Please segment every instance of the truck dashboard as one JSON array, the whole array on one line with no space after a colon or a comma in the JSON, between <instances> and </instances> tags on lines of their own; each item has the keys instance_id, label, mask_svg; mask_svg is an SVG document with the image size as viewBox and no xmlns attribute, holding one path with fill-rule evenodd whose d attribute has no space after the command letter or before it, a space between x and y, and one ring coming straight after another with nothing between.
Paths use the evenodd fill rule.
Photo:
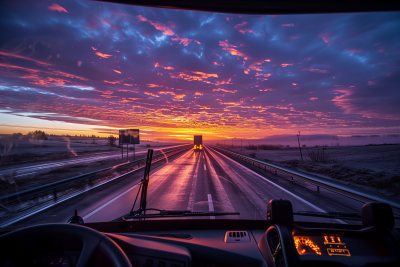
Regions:
<instances>
[{"instance_id":1,"label":"truck dashboard","mask_svg":"<svg viewBox=\"0 0 400 267\"><path fill-rule=\"evenodd\" d=\"M29 227L0 235L1 254L0 259L0 266L141 266L146 267L249 266L274 266L278 267L303 266L400 266L400 234L398 228L380 225L378 221L373 225L368 225L363 221L364 225L324 223L295 221L289 223L277 220L235 220L183 219L151 220L123 221L96 223L89 223L81 225L67 224L47 224Z\"/></svg>"}]
</instances>

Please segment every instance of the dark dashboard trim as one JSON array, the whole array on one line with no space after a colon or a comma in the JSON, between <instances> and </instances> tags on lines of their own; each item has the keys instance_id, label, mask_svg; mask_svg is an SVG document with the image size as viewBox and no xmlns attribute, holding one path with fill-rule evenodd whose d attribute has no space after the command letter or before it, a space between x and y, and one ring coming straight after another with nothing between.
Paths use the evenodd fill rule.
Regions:
<instances>
[{"instance_id":1,"label":"dark dashboard trim","mask_svg":"<svg viewBox=\"0 0 400 267\"><path fill-rule=\"evenodd\" d=\"M96 223L87 223L83 226L89 227L98 231L112 233L152 231L165 231L188 230L266 230L270 226L266 220L241 220L219 219L214 220L206 219L183 220L181 219L173 219L169 220L157 220L135 221L100 222ZM324 228L350 230L358 230L362 229L362 225L339 224L295 221L294 223L296 226L308 228L317 228L319 229ZM20 228L16 228L9 227L5 229L0 229L0 235L19 229ZM400 228L395 228L399 231L400 231Z\"/></svg>"},{"instance_id":2,"label":"dark dashboard trim","mask_svg":"<svg viewBox=\"0 0 400 267\"><path fill-rule=\"evenodd\" d=\"M129 232L152 231L156 230L161 231L188 230L247 230L266 229L270 226L266 220L241 220L217 219L219 220L202 219L186 220L178 219L176 220L157 220L135 221L112 222L102 223L88 223L84 225L102 232L107 232L111 233L115 232ZM359 230L363 227L360 225L355 225L333 224L326 223L304 222L295 222L296 225L309 228L327 228L340 229Z\"/></svg>"}]
</instances>

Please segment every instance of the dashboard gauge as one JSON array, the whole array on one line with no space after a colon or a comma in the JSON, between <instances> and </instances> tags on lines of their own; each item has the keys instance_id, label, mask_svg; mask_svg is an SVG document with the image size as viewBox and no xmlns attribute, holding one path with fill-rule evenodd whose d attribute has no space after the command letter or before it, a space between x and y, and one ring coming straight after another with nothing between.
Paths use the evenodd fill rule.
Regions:
<instances>
[{"instance_id":1,"label":"dashboard gauge","mask_svg":"<svg viewBox=\"0 0 400 267\"><path fill-rule=\"evenodd\" d=\"M69 257L65 255L58 255L60 256L53 257L49 262L47 266L52 267L67 267L72 266L72 265L71 261Z\"/></svg>"},{"instance_id":2,"label":"dashboard gauge","mask_svg":"<svg viewBox=\"0 0 400 267\"><path fill-rule=\"evenodd\" d=\"M321 255L321 251L318 245L317 245L308 237L301 237L295 236L294 239L295 246L300 256L301 255Z\"/></svg>"}]
</instances>

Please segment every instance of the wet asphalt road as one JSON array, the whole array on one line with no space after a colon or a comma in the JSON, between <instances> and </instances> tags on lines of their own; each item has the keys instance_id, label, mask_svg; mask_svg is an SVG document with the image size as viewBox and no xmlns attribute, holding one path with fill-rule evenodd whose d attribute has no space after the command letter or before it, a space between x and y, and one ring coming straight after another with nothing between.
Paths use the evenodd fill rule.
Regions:
<instances>
[{"instance_id":1,"label":"wet asphalt road","mask_svg":"<svg viewBox=\"0 0 400 267\"><path fill-rule=\"evenodd\" d=\"M191 149L171 157L168 162L163 161L152 165L150 180L148 190L148 208L172 210L211 211L224 212L240 212L240 215L218 217L225 219L265 219L268 201L274 197L291 200L294 211L360 211L357 205L349 206L316 193L308 189L294 184L276 180L272 174L255 172L209 147L205 146L204 151L196 152ZM44 223L65 223L73 214L74 209L78 209L79 215L83 217L86 222L94 222L111 221L125 214L129 213L139 188L138 184L143 177L143 168L125 177L88 191L14 223L11 227L20 227ZM295 219L300 220L343 223L347 223L339 220L296 216Z\"/></svg>"}]
</instances>

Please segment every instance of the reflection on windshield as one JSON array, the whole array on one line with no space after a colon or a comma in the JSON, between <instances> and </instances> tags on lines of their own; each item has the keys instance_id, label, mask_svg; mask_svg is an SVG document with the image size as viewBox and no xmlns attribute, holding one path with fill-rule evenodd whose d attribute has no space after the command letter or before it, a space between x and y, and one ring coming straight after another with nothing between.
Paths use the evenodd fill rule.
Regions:
<instances>
[{"instance_id":1,"label":"reflection on windshield","mask_svg":"<svg viewBox=\"0 0 400 267\"><path fill-rule=\"evenodd\" d=\"M203 212L210 219L240 219L265 220L270 198L291 200L295 212L327 213L331 212L360 213L366 199L389 203L397 217L400 213L400 177L398 165L400 138L399 48L400 36L395 34L400 25L399 12L308 15L246 15L183 11L76 0L76 1L2 3L0 23L5 32L0 38L0 227L19 227L35 223L66 222L77 208L85 222L103 222L124 218L139 207L138 202L148 149L154 149L147 192L148 214L165 211L199 212L198 216L185 216L195 220ZM294 220L348 224L360 223L354 220L296 215ZM120 138L120 131L129 129L140 135L133 138Z\"/></svg>"}]
</instances>

